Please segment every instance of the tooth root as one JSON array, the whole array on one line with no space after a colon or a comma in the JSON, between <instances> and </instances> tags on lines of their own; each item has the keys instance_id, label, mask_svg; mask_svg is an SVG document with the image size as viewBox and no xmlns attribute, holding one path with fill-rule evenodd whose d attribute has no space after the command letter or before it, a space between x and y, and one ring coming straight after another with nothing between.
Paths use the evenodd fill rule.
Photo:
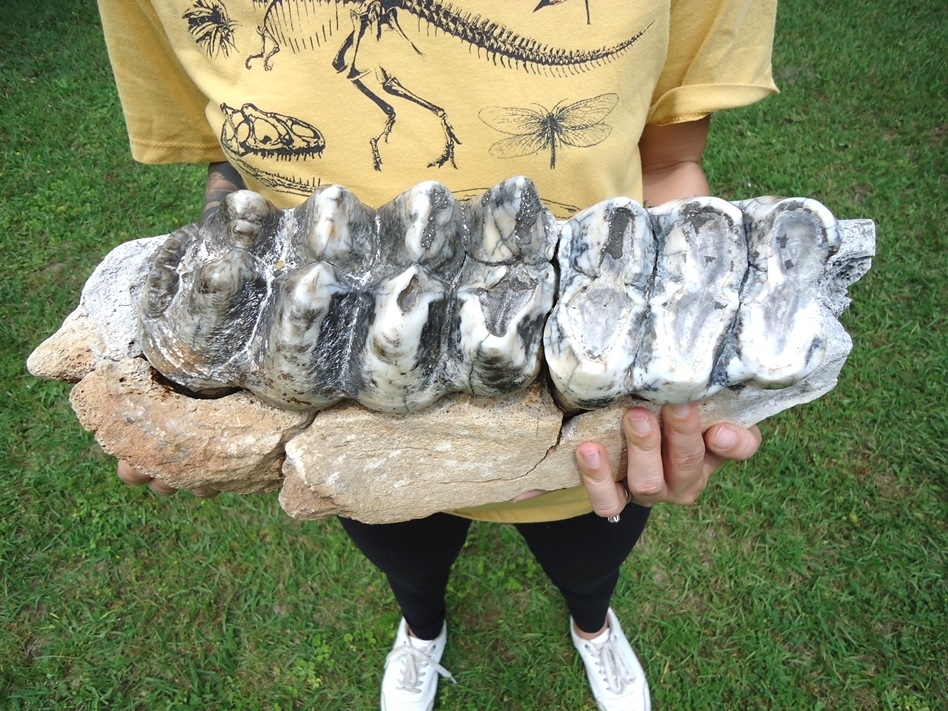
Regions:
<instances>
[{"instance_id":1,"label":"tooth root","mask_svg":"<svg viewBox=\"0 0 948 711\"><path fill-rule=\"evenodd\" d=\"M802 380L819 366L825 353L824 320L819 280L828 259L838 249L840 238L838 223L825 207L812 200L795 198L772 202L764 200L750 201L740 204L749 219L750 269L742 296L736 331L736 353L727 370L730 384L749 382L764 388L783 387Z\"/></svg>"},{"instance_id":2,"label":"tooth root","mask_svg":"<svg viewBox=\"0 0 948 711\"><path fill-rule=\"evenodd\" d=\"M559 298L547 322L544 337L545 354L553 384L563 405L570 409L590 409L603 406L627 391L635 354L642 339L647 303L647 293L655 261L656 244L648 213L633 200L618 198L600 204L578 215L563 226L559 249L560 283Z\"/></svg>"},{"instance_id":3,"label":"tooth root","mask_svg":"<svg viewBox=\"0 0 948 711\"><path fill-rule=\"evenodd\" d=\"M739 305L739 291L747 269L747 248L742 213L735 205L716 198L696 198L668 203L651 210L656 226L658 249L655 280L648 302L649 313L646 328L646 345L637 353L631 388L638 396L662 402L688 402L708 397L726 384L714 376L716 360L723 350Z\"/></svg>"}]
</instances>

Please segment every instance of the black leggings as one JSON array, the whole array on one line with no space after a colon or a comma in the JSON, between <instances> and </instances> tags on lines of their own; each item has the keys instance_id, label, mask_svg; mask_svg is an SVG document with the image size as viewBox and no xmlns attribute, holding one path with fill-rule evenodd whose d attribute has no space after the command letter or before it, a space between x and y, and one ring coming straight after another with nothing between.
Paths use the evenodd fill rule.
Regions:
<instances>
[{"instance_id":1,"label":"black leggings","mask_svg":"<svg viewBox=\"0 0 948 711\"><path fill-rule=\"evenodd\" d=\"M620 567L633 548L646 524L651 509L629 503L617 523L613 524L593 513L565 520L515 525L541 566L563 595L575 623L582 631L595 632L603 627L612 594L618 581ZM363 554L385 574L408 625L417 637L432 640L440 633L445 619L445 595L450 569L465 541L470 524L469 520L447 514L436 514L427 518L392 524L371 525L340 517L343 527Z\"/></svg>"}]
</instances>

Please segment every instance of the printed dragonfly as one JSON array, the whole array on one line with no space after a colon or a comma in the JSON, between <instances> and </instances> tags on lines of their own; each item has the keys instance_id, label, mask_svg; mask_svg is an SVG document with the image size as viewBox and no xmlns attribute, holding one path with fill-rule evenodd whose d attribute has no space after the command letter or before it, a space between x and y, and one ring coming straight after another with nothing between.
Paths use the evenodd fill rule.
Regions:
<instances>
[{"instance_id":1,"label":"printed dragonfly","mask_svg":"<svg viewBox=\"0 0 948 711\"><path fill-rule=\"evenodd\" d=\"M618 94L607 93L565 105L561 101L550 110L538 104L534 104L539 110L522 107L486 107L479 112L479 118L488 126L511 137L495 142L489 149L490 154L499 158L516 158L549 150L551 170L556 166L557 151L564 146L577 147L589 147L599 144L611 134L612 127L602 122L618 104Z\"/></svg>"}]
</instances>

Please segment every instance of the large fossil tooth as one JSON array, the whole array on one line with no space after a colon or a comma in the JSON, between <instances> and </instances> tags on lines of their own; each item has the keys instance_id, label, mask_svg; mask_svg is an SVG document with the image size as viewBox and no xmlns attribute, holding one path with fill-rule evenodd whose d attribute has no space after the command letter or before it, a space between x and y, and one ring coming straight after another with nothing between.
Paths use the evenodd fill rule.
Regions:
<instances>
[{"instance_id":1,"label":"large fossil tooth","mask_svg":"<svg viewBox=\"0 0 948 711\"><path fill-rule=\"evenodd\" d=\"M453 196L447 188L433 181L421 183L400 194L378 211L378 228L381 263L397 270L416 264L422 265L432 273L440 275L447 281L452 281L463 261L465 254L464 235L460 210Z\"/></svg>"},{"instance_id":2,"label":"large fossil tooth","mask_svg":"<svg viewBox=\"0 0 948 711\"><path fill-rule=\"evenodd\" d=\"M145 355L157 370L170 379L191 390L209 393L235 385L247 367L243 349L250 342L266 295L267 285L252 254L240 249L234 249L212 259L198 263L192 270L179 275L177 298L170 299L163 310L154 308L158 300L153 296L155 282L172 281L167 275L166 252L158 255L161 265L156 268L158 276L149 278L147 303L141 314L143 329L142 347Z\"/></svg>"},{"instance_id":3,"label":"large fossil tooth","mask_svg":"<svg viewBox=\"0 0 948 711\"><path fill-rule=\"evenodd\" d=\"M180 283L179 266L191 242L198 238L198 225L193 224L184 227L170 234L160 246L150 262L150 268L141 302L141 314L144 319L159 319L179 291Z\"/></svg>"},{"instance_id":4,"label":"large fossil tooth","mask_svg":"<svg viewBox=\"0 0 948 711\"><path fill-rule=\"evenodd\" d=\"M241 385L252 368L248 350L265 306L269 288L266 264L283 247L272 236L279 233L280 213L260 195L249 191L239 191L228 196L221 205L219 217L198 228L188 226L174 233L153 258L140 314L143 352L156 369L171 380L197 393L213 395Z\"/></svg>"},{"instance_id":5,"label":"large fossil tooth","mask_svg":"<svg viewBox=\"0 0 948 711\"><path fill-rule=\"evenodd\" d=\"M840 238L838 223L825 207L813 200L793 198L784 200L758 199L739 203L749 220L750 263L747 279L741 295L741 305L736 330L735 352L728 366L728 381L733 384L749 381L760 387L784 387L805 378L821 363L825 352L824 317L820 293L820 277L829 259L839 248Z\"/></svg>"},{"instance_id":6,"label":"large fossil tooth","mask_svg":"<svg viewBox=\"0 0 948 711\"><path fill-rule=\"evenodd\" d=\"M337 330L331 328L330 315L343 310L353 301L351 292L338 279L334 268L326 262L318 262L274 278L270 314L264 320L271 324L260 349L253 355L258 367L248 379L246 387L263 400L274 405L306 410L323 409L347 396L341 385L343 378L343 366L331 354L347 350L347 344L338 342Z\"/></svg>"},{"instance_id":7,"label":"large fossil tooth","mask_svg":"<svg viewBox=\"0 0 948 711\"><path fill-rule=\"evenodd\" d=\"M358 363L359 384L357 400L366 407L380 411L409 412L420 409L433 403L448 391L437 379L442 350L441 341L446 318L448 289L440 280L429 275L425 269L416 265L381 283L376 291L374 313Z\"/></svg>"},{"instance_id":8,"label":"large fossil tooth","mask_svg":"<svg viewBox=\"0 0 948 711\"><path fill-rule=\"evenodd\" d=\"M163 237L128 242L109 253L87 282L77 309L28 359L30 373L80 382L70 397L81 421L108 452L180 488L201 486L255 492L284 483L281 502L292 516L307 518L338 513L368 522L390 522L509 498L527 488L557 489L576 485L575 445L593 439L602 442L613 465L621 460L620 414L631 404L658 410L657 402L700 398L702 426L725 421L748 426L833 389L853 342L837 319L850 303L847 289L870 268L875 230L870 220L836 221L826 208L810 200L764 198L732 205L707 197L645 210L626 198L607 201L558 226L525 178L513 178L472 199L456 202L442 185L423 183L376 211L339 186L324 187L297 209L277 210L253 192L233 193L216 218ZM241 386L252 391L208 402L170 391L154 371L205 396ZM373 412L352 402L314 413L344 399L391 412L413 412L451 392L461 393L410 417ZM609 406L567 417L552 404L549 382L564 409ZM526 387L545 361L551 377ZM557 239L560 283L550 262ZM283 414L258 400L302 412ZM137 358L145 351L154 369Z\"/></svg>"},{"instance_id":9,"label":"large fossil tooth","mask_svg":"<svg viewBox=\"0 0 948 711\"><path fill-rule=\"evenodd\" d=\"M318 190L303 204L291 211L293 223L288 229L292 229L291 246L287 260L288 266L300 266L316 261L328 261L340 270L340 277L346 276L357 280L367 273L376 261L378 250L376 212L362 203L349 191L342 186L330 185Z\"/></svg>"},{"instance_id":10,"label":"large fossil tooth","mask_svg":"<svg viewBox=\"0 0 948 711\"><path fill-rule=\"evenodd\" d=\"M560 282L558 300L547 322L544 337L545 356L556 395L562 405L569 409L596 409L627 393L631 371L644 336L648 293L651 284L656 254L656 243L649 215L641 205L629 199L616 198L588 209L567 222L562 229L558 255Z\"/></svg>"},{"instance_id":11,"label":"large fossil tooth","mask_svg":"<svg viewBox=\"0 0 948 711\"><path fill-rule=\"evenodd\" d=\"M452 344L445 367L458 390L480 395L498 395L516 390L532 381L539 374L542 353L541 342L545 318L554 304L555 274L550 261L555 250L558 228L550 212L544 208L532 183L523 177L506 180L488 191L479 199L468 202L469 235L468 252L456 296Z\"/></svg>"},{"instance_id":12,"label":"large fossil tooth","mask_svg":"<svg viewBox=\"0 0 948 711\"><path fill-rule=\"evenodd\" d=\"M714 377L714 370L728 337L739 306L739 293L747 268L747 250L742 211L732 204L713 197L670 202L651 210L656 226L658 248L655 275L648 301L648 314L645 330L646 336L637 354L629 390L645 398L663 402L683 402L700 400L711 395L727 384L723 377Z\"/></svg>"},{"instance_id":13,"label":"large fossil tooth","mask_svg":"<svg viewBox=\"0 0 948 711\"><path fill-rule=\"evenodd\" d=\"M470 229L469 255L476 261L491 264L511 264L522 261L531 264L549 263L554 256L559 229L553 216L543 205L533 183L522 176L505 180L492 188L479 198L468 202Z\"/></svg>"},{"instance_id":14,"label":"large fossil tooth","mask_svg":"<svg viewBox=\"0 0 948 711\"><path fill-rule=\"evenodd\" d=\"M456 357L459 365L458 388L479 395L498 395L517 390L532 381L539 374L542 336L545 321L553 302L555 276L551 264L537 265L518 264L511 267L504 265L481 268L470 274L457 294L458 307Z\"/></svg>"},{"instance_id":15,"label":"large fossil tooth","mask_svg":"<svg viewBox=\"0 0 948 711\"><path fill-rule=\"evenodd\" d=\"M732 204L712 197L678 201L648 211L627 197L596 204L559 226L526 177L502 181L479 197L459 203L443 185L431 181L414 186L376 211L339 186L323 187L297 209L280 211L249 190L229 195L215 219L177 231L155 252L140 307L143 351L157 370L177 384L208 395L233 386L247 388L267 402L292 409L317 410L347 398L384 412L414 412L455 391L494 397L529 385L546 365L555 397L565 410L596 409L630 394L662 403L705 399L724 387L784 387L805 378L821 363L829 329L846 303L845 286L858 277L847 274L864 267L833 258L841 240L838 223L824 206L806 199L762 199Z\"/></svg>"}]
</instances>

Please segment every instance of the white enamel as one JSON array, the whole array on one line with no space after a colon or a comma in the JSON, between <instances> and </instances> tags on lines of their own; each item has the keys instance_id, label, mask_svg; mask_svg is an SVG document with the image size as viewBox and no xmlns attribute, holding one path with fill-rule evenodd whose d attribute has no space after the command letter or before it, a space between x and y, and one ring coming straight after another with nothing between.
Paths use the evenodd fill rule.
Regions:
<instances>
[{"instance_id":1,"label":"white enamel","mask_svg":"<svg viewBox=\"0 0 948 711\"><path fill-rule=\"evenodd\" d=\"M541 325L553 305L555 276L552 264L533 266L518 264L513 267L499 266L484 269L479 280L474 281L469 278L457 293L459 308L458 326L461 372L467 377L467 390L477 395L497 395L517 389L531 382L540 371L540 339ZM528 339L525 334L534 334Z\"/></svg>"},{"instance_id":2,"label":"white enamel","mask_svg":"<svg viewBox=\"0 0 948 711\"><path fill-rule=\"evenodd\" d=\"M443 308L447 293L444 285L428 276L424 269L414 266L391 279L382 282L376 291L374 315L362 353L361 366L364 381L356 399L370 409L384 411L412 411L432 403L444 394L445 390L432 385L433 364L426 356L425 349L433 345L424 341L425 331L433 308L440 304Z\"/></svg>"},{"instance_id":3,"label":"white enamel","mask_svg":"<svg viewBox=\"0 0 948 711\"><path fill-rule=\"evenodd\" d=\"M735 384L749 381L763 388L785 387L804 378L821 364L825 352L824 315L820 294L820 278L829 257L839 249L840 237L837 221L825 207L812 200L788 199L780 201L754 200L742 204L750 222L750 269L742 298L736 333L736 353L728 368L729 381Z\"/></svg>"},{"instance_id":4,"label":"white enamel","mask_svg":"<svg viewBox=\"0 0 948 711\"><path fill-rule=\"evenodd\" d=\"M345 393L333 386L337 376L320 357L320 348L323 325L337 296L346 292L345 286L340 283L332 266L325 262L319 262L302 268L275 281L275 290L279 295L263 351L256 356L257 363L262 364L246 386L265 402L288 405L298 409L318 409L326 407L342 399Z\"/></svg>"},{"instance_id":5,"label":"white enamel","mask_svg":"<svg viewBox=\"0 0 948 711\"><path fill-rule=\"evenodd\" d=\"M712 383L712 374L740 304L739 292L747 267L747 251L742 212L732 204L716 198L697 198L665 204L651 211L657 228L658 252L655 278L648 302L649 313L646 327L648 348L640 348L633 371L630 389L645 398L663 402L683 402L699 400L716 392L727 384L721 379Z\"/></svg>"},{"instance_id":6,"label":"white enamel","mask_svg":"<svg viewBox=\"0 0 948 711\"><path fill-rule=\"evenodd\" d=\"M217 218L177 231L153 254L139 309L142 349L156 370L181 386L207 394L242 387L281 407L318 411L340 400L355 400L372 410L414 412L453 392L495 397L525 387L547 370L557 402L567 411L599 408L630 395L660 403L704 399L723 389L744 386L778 388L798 383L820 366L831 334L840 329L835 317L848 302L845 292L849 272L838 223L825 207L809 199L759 199L736 204L709 197L678 201L648 210L627 197L600 202L559 225L528 179L519 176L496 184L480 196L459 203L445 186L429 181L415 186L375 210L341 186L324 186L300 207L281 211L247 190L228 195Z\"/></svg>"},{"instance_id":7,"label":"white enamel","mask_svg":"<svg viewBox=\"0 0 948 711\"><path fill-rule=\"evenodd\" d=\"M633 200L617 198L600 204L581 213L564 225L559 246L560 284L558 300L548 320L544 334L544 347L552 383L566 407L590 409L600 407L627 392L631 370L642 339L647 305L647 293L654 266L656 244L648 212Z\"/></svg>"}]
</instances>

